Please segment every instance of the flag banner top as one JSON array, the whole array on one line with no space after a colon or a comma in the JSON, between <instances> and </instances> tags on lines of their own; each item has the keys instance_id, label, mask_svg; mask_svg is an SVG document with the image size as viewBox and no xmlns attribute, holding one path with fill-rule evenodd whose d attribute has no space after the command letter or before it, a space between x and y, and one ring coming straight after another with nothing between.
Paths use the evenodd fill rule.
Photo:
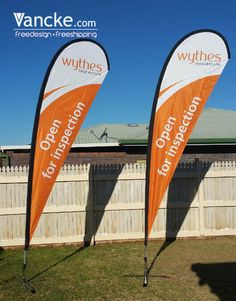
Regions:
<instances>
[{"instance_id":1,"label":"flag banner top","mask_svg":"<svg viewBox=\"0 0 236 301\"><path fill-rule=\"evenodd\" d=\"M27 200L26 237L26 248L27 248L37 225L42 212L57 176L67 156L72 144L95 97L109 69L109 64L107 56L104 49L97 43L89 40L76 40L67 44L59 50L53 59L46 74L41 90L36 113L32 141Z\"/></svg>"},{"instance_id":2,"label":"flag banner top","mask_svg":"<svg viewBox=\"0 0 236 301\"><path fill-rule=\"evenodd\" d=\"M205 104L224 68L230 56L228 46L224 38L218 32L207 30L202 30L191 33L178 42L171 52L163 68L160 79L158 83L153 105L150 127L149 140L149 147L147 159L146 209L145 216L146 220L145 225L145 233L146 237L150 234L158 209L173 175L188 140L200 114Z\"/></svg>"}]
</instances>

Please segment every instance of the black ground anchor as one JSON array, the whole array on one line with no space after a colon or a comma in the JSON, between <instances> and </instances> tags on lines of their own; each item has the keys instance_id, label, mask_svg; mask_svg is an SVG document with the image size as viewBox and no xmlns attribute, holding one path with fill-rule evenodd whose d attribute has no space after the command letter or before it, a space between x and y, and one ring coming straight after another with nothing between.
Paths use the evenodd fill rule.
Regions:
<instances>
[{"instance_id":1,"label":"black ground anchor","mask_svg":"<svg viewBox=\"0 0 236 301\"><path fill-rule=\"evenodd\" d=\"M35 289L25 277L24 274L23 276L19 276L18 279L23 286L24 286L26 290L30 291L32 294L36 294L36 290Z\"/></svg>"},{"instance_id":2,"label":"black ground anchor","mask_svg":"<svg viewBox=\"0 0 236 301\"><path fill-rule=\"evenodd\" d=\"M147 287L148 285L148 272L146 268L144 271L143 285L143 287Z\"/></svg>"},{"instance_id":3,"label":"black ground anchor","mask_svg":"<svg viewBox=\"0 0 236 301\"><path fill-rule=\"evenodd\" d=\"M30 284L29 280L27 280L26 276L27 260L27 250L25 250L24 253L24 261L22 271L22 276L19 276L18 278L21 283L25 288L25 289L29 291L33 294L36 294L36 291L34 287Z\"/></svg>"}]
</instances>

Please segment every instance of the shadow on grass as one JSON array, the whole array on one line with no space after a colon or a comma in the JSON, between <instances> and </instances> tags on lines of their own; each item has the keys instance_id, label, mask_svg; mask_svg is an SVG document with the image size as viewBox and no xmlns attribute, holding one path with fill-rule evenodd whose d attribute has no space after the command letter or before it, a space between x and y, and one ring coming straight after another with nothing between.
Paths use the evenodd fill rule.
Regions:
<instances>
[{"instance_id":1,"label":"shadow on grass","mask_svg":"<svg viewBox=\"0 0 236 301\"><path fill-rule=\"evenodd\" d=\"M227 263L216 263L206 264L198 263L192 265L191 270L196 273L199 278L199 286L208 285L211 289L212 293L218 296L221 301L232 301L236 300L236 262L231 262Z\"/></svg>"},{"instance_id":2,"label":"shadow on grass","mask_svg":"<svg viewBox=\"0 0 236 301\"><path fill-rule=\"evenodd\" d=\"M176 241L177 236L183 224L188 213L192 203L198 191L199 187L207 172L211 166L212 162L200 162L199 159L195 159L195 161L190 163L185 163L179 170L187 175L178 177L178 169L177 167L176 173L176 177L174 177L170 183L168 191L167 202L166 233L166 237L165 241L155 256L150 265L148 272L149 274L159 255L169 247L172 243ZM184 203L184 206L179 206L178 203ZM187 176L188 172L192 172L192 177L191 174Z\"/></svg>"},{"instance_id":3,"label":"shadow on grass","mask_svg":"<svg viewBox=\"0 0 236 301\"><path fill-rule=\"evenodd\" d=\"M48 271L60 264L74 256L86 248L83 246L81 247L72 253L66 256L60 260L59 260L48 267L42 271L38 273L32 277L27 280L30 281L31 281L37 278Z\"/></svg>"},{"instance_id":4,"label":"shadow on grass","mask_svg":"<svg viewBox=\"0 0 236 301\"><path fill-rule=\"evenodd\" d=\"M161 247L153 259L148 269L148 274L150 274L151 270L153 267L155 263L155 262L160 254L167 248L168 248L168 246L172 244L176 239L166 239L166 240Z\"/></svg>"},{"instance_id":5,"label":"shadow on grass","mask_svg":"<svg viewBox=\"0 0 236 301\"><path fill-rule=\"evenodd\" d=\"M69 259L77 254L82 251L85 247L81 246L83 247L81 247L72 253L59 260L51 265L45 269L39 272L27 280L29 282L36 279L40 276L47 272L61 263ZM18 282L20 277L22 277L18 275L20 274L18 274L6 279L0 283L1 284L9 284L11 282L17 280Z\"/></svg>"},{"instance_id":6,"label":"shadow on grass","mask_svg":"<svg viewBox=\"0 0 236 301\"><path fill-rule=\"evenodd\" d=\"M165 278L169 279L173 277L171 277L166 275L149 275L150 278ZM142 275L138 275L134 274L135 275L123 275L123 277L128 278L143 278L143 273Z\"/></svg>"}]
</instances>

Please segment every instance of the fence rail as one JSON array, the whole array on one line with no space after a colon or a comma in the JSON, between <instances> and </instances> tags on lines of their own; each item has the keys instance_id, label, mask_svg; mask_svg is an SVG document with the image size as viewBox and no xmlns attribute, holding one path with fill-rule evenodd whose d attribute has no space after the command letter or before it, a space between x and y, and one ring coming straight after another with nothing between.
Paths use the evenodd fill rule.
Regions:
<instances>
[{"instance_id":1,"label":"fence rail","mask_svg":"<svg viewBox=\"0 0 236 301\"><path fill-rule=\"evenodd\" d=\"M74 165L64 166L55 184L32 240L32 244L58 243L126 239L143 239L144 232L145 164L128 164L126 165L100 165L96 166L86 165ZM179 164L161 205L150 236L154 238L177 236L182 237L195 236L236 235L236 162L201 162L197 160L195 162ZM0 171L0 246L24 245L26 199L28 167L3 167Z\"/></svg>"}]
</instances>

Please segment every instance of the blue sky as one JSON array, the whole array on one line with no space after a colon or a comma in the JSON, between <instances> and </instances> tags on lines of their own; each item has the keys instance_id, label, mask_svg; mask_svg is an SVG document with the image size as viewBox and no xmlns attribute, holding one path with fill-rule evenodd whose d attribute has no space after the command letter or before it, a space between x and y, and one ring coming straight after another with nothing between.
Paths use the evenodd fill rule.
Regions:
<instances>
[{"instance_id":1,"label":"blue sky","mask_svg":"<svg viewBox=\"0 0 236 301\"><path fill-rule=\"evenodd\" d=\"M38 15L47 16L56 12L60 15L69 15L78 20L95 20L98 28L96 40L103 45L107 52L110 60L111 69L100 90L84 123L83 127L89 127L103 123L148 123L155 90L160 71L169 52L176 42L186 34L194 30L205 28L217 30L224 35L229 44L231 52L231 58L208 101L207 106L225 109L236 110L236 86L235 82L236 74L236 2L232 0L204 0L161 0L100 0L34 1L0 0L1 76L1 92L0 145L21 145L30 143L35 110L41 85L47 68L53 55L60 47L72 39L66 38L53 38L49 39L35 38L15 38L13 29L17 26L12 12L24 12L29 16Z\"/></svg>"}]
</instances>

